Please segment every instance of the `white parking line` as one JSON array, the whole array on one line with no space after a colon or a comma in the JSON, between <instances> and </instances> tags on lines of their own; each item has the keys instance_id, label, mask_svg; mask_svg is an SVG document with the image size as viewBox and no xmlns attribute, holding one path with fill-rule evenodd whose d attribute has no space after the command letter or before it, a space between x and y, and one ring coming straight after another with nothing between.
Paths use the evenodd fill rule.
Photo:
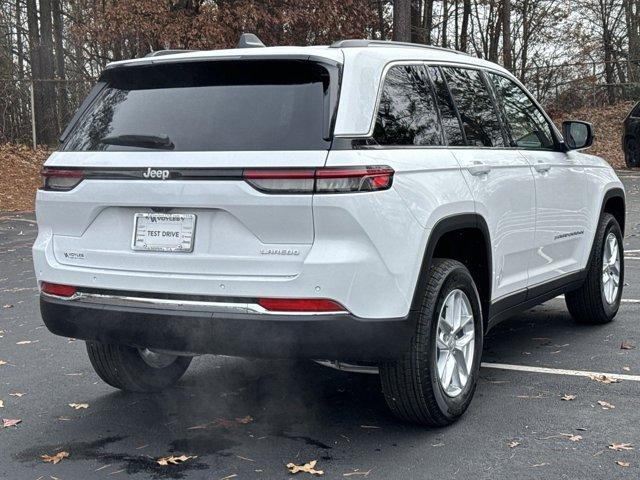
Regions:
<instances>
[{"instance_id":1,"label":"white parking line","mask_svg":"<svg viewBox=\"0 0 640 480\"><path fill-rule=\"evenodd\" d=\"M610 378L619 380L638 381L640 382L640 375L635 375L597 372L551 368L530 366L483 362L481 365L484 368L518 371L536 373L543 373L559 375L565 375L583 377L600 376L605 375Z\"/></svg>"}]
</instances>

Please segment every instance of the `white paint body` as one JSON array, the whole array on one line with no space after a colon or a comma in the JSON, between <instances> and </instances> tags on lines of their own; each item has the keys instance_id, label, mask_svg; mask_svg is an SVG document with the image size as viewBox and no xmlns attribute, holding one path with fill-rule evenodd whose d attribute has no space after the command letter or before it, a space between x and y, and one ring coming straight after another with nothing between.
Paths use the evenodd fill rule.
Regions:
<instances>
[{"instance_id":1,"label":"white paint body","mask_svg":"<svg viewBox=\"0 0 640 480\"><path fill-rule=\"evenodd\" d=\"M513 148L429 147L393 149L261 152L57 152L48 159L46 167L113 167L166 169L196 167L309 167L363 165L388 165L396 171L391 189L379 192L326 195L282 195L261 193L242 181L85 180L70 192L38 191L36 206L39 233L32 251L38 280L101 289L233 297L331 298L342 304L354 315L365 319L400 318L408 314L431 229L442 219L459 214L480 214L489 226L492 257L492 301L585 268L606 191L623 186L610 166L604 160L577 152L524 151ZM512 78L503 68L480 59L429 49L394 47L345 48L311 47L280 47L274 48L188 53L129 62L160 62L223 57L290 55L310 55L328 58L343 65L343 77L334 137L366 137L372 130L385 68L398 61L461 65L497 71ZM198 220L193 253L138 252L130 249L134 214L153 207L171 208L174 213L196 213ZM296 255L266 255L260 252L271 249L296 250ZM474 174L472 167L479 161L489 167L488 173ZM550 164L550 170L541 172L535 168L538 163ZM584 233L564 238L559 235L578 231Z\"/></svg>"}]
</instances>

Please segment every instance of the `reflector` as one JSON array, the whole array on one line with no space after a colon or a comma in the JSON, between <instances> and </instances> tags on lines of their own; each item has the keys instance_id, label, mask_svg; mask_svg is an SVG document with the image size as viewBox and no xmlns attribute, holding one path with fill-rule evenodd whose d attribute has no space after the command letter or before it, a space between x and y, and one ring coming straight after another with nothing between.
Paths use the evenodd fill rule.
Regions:
<instances>
[{"instance_id":1,"label":"reflector","mask_svg":"<svg viewBox=\"0 0 640 480\"><path fill-rule=\"evenodd\" d=\"M271 311L290 312L347 312L340 304L328 299L294 299L272 298L260 298L257 303L267 310Z\"/></svg>"},{"instance_id":2,"label":"reflector","mask_svg":"<svg viewBox=\"0 0 640 480\"><path fill-rule=\"evenodd\" d=\"M73 296L77 291L76 287L65 285L46 282L41 282L41 291L44 293L68 298Z\"/></svg>"}]
</instances>

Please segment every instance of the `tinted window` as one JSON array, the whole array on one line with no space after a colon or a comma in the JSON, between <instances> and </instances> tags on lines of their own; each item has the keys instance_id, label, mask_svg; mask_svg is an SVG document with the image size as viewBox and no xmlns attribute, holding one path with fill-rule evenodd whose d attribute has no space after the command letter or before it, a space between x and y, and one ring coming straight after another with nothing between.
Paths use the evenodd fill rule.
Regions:
<instances>
[{"instance_id":1,"label":"tinted window","mask_svg":"<svg viewBox=\"0 0 640 480\"><path fill-rule=\"evenodd\" d=\"M447 140L447 144L451 146L464 146L466 144L459 120L446 83L439 68L435 67L428 67L427 69L434 85L434 89L437 103L440 113L445 135Z\"/></svg>"},{"instance_id":2,"label":"tinted window","mask_svg":"<svg viewBox=\"0 0 640 480\"><path fill-rule=\"evenodd\" d=\"M479 71L470 69L454 68L443 68L453 98L461 118L468 145L473 146L498 147L504 146L504 140L497 112L488 90Z\"/></svg>"},{"instance_id":3,"label":"tinted window","mask_svg":"<svg viewBox=\"0 0 640 480\"><path fill-rule=\"evenodd\" d=\"M442 144L442 138L430 84L422 66L396 66L389 69L384 82L373 138L381 145L412 145L425 146Z\"/></svg>"},{"instance_id":4,"label":"tinted window","mask_svg":"<svg viewBox=\"0 0 640 480\"><path fill-rule=\"evenodd\" d=\"M550 149L554 147L553 137L550 127L543 114L519 86L505 77L493 74L489 74L494 84L506 117L507 125L512 137L514 144L521 148Z\"/></svg>"},{"instance_id":5,"label":"tinted window","mask_svg":"<svg viewBox=\"0 0 640 480\"><path fill-rule=\"evenodd\" d=\"M104 143L101 139L130 135L169 139L176 151L244 150L283 150L328 149L330 142L323 137L329 136L333 107L328 100L329 88L338 88L330 83L330 75L325 67L311 62L270 60L272 61L232 61L161 64L107 70L101 79L107 85L72 130L64 145L64 150L141 150L146 149L129 141L128 145Z\"/></svg>"}]
</instances>

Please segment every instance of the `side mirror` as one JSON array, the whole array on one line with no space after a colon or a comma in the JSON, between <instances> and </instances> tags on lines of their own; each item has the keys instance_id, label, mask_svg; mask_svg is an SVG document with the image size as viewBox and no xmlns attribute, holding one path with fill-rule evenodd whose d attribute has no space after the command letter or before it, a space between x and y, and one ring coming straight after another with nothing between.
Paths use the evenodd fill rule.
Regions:
<instances>
[{"instance_id":1,"label":"side mirror","mask_svg":"<svg viewBox=\"0 0 640 480\"><path fill-rule=\"evenodd\" d=\"M576 150L585 149L593 145L594 139L594 134L592 125L590 123L579 121L564 121L562 127L563 135L566 147L570 150Z\"/></svg>"}]
</instances>

